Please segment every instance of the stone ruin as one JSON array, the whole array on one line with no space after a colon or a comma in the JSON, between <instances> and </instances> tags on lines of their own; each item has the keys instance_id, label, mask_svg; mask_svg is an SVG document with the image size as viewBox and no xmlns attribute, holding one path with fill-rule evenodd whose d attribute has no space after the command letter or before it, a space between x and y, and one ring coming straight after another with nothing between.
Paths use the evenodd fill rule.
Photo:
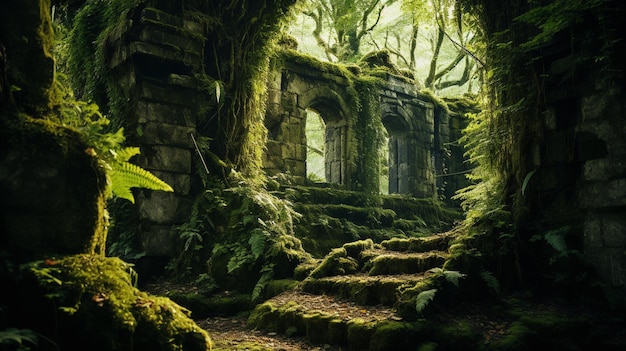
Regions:
<instances>
[{"instance_id":1,"label":"stone ruin","mask_svg":"<svg viewBox=\"0 0 626 351\"><path fill-rule=\"evenodd\" d=\"M535 199L528 203L534 223L551 229L568 224L582 230L581 247L587 260L595 266L609 286L626 288L626 222L623 211L626 206L626 180L624 124L626 111L622 73L600 71L588 68L574 72L576 58L568 50L555 50L553 55L544 58L550 73L544 122L539 131L541 138L531 142L533 171L525 191ZM174 228L187 220L194 195L191 190L192 170L196 159L191 134L195 133L199 102L206 98L197 90L194 75L202 71L204 46L202 25L178 7L169 9L141 8L123 20L107 41L109 68L126 96L127 130L135 133L130 143L141 147L142 155L138 163L172 185L175 193L141 192L136 197L140 220L140 239L143 250L148 257L167 257L172 255ZM346 149L351 135L350 115L355 112L344 96L346 83L341 77L315 71L312 66L298 65L287 60L284 65L274 70L268 83L266 126L269 132L264 163L268 174L291 173L293 180L307 182L305 115L307 110L317 111L325 124L324 183L355 190L353 180L361 176ZM419 197L447 196L462 186L463 178L451 175L464 172L462 149L453 143L460 135L464 122L459 113L451 113L422 97L414 86L389 73L377 96L381 107L379 115L389 137L389 192Z\"/></svg>"},{"instance_id":2,"label":"stone ruin","mask_svg":"<svg viewBox=\"0 0 626 351\"><path fill-rule=\"evenodd\" d=\"M191 183L193 164L199 161L193 144L199 101L207 97L197 89L194 74L200 72L203 54L202 25L181 13L173 15L151 7L134 11L131 18L126 18L108 38L109 67L124 95L129 97L126 108L126 129L135 132L128 142L141 147L141 158L136 162L174 187L175 193L140 191L136 198L139 215L142 248L148 256L172 256L174 228L187 220L192 202ZM345 77L320 72L311 66L285 59L283 66L275 67L268 82L266 122L268 138L263 159L266 173L271 176L288 172L292 181L302 184L307 183L307 142L305 130L307 108L317 111L325 122L325 184L358 191L354 181L358 167L347 151L350 136L358 138L351 130L351 121L356 111L347 94L347 82ZM422 198L437 196L438 185L442 195L450 195L457 189L443 188L444 171L457 174L464 165L446 152L446 145L458 139L465 122L461 114L447 111L421 95L414 84L388 73L378 94L381 120L389 137L389 192ZM463 183L461 175L449 183L457 185Z\"/></svg>"}]
</instances>

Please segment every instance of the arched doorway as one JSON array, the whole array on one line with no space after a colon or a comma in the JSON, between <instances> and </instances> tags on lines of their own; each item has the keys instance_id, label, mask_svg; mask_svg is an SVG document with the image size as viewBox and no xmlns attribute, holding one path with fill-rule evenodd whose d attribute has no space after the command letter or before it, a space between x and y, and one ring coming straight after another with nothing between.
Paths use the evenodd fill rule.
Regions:
<instances>
[{"instance_id":1,"label":"arched doorway","mask_svg":"<svg viewBox=\"0 0 626 351\"><path fill-rule=\"evenodd\" d=\"M310 173L316 180L319 175L318 181L335 184L347 185L347 136L348 124L341 109L337 108L337 103L330 99L324 98L320 98L313 101L306 109L307 113L305 124L307 152L307 177ZM319 168L321 154L320 151L323 151L323 174ZM311 140L309 140L309 131L311 134ZM308 159L311 155L312 159Z\"/></svg>"},{"instance_id":2,"label":"arched doorway","mask_svg":"<svg viewBox=\"0 0 626 351\"><path fill-rule=\"evenodd\" d=\"M306 112L305 130L306 138L306 146L307 150L306 155L306 173L308 181L317 182L326 182L325 163L325 133L326 127L323 118L315 111L311 109L307 109Z\"/></svg>"},{"instance_id":3,"label":"arched doorway","mask_svg":"<svg viewBox=\"0 0 626 351\"><path fill-rule=\"evenodd\" d=\"M409 175L409 127L401 117L397 115L386 115L382 120L384 126L387 132L388 172L388 188L387 190L389 194L406 194L410 193Z\"/></svg>"}]
</instances>

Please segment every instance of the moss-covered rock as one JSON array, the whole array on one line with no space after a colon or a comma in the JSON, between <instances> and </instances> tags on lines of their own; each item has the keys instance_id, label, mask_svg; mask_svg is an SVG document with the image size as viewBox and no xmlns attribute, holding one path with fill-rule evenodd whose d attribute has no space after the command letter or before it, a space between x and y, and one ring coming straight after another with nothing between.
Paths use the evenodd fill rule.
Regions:
<instances>
[{"instance_id":1,"label":"moss-covered rock","mask_svg":"<svg viewBox=\"0 0 626 351\"><path fill-rule=\"evenodd\" d=\"M44 259L46 255L67 255L104 250L105 232L105 179L104 170L99 164L97 158L88 154L89 148L82 140L80 133L74 129L40 119L34 119L23 116L19 122L3 125L0 129L0 186L1 231L0 240L2 248L21 261Z\"/></svg>"},{"instance_id":2,"label":"moss-covered rock","mask_svg":"<svg viewBox=\"0 0 626 351\"><path fill-rule=\"evenodd\" d=\"M346 249L342 247L332 250L324 259L319 266L312 271L309 276L312 278L316 278L335 275L343 275L357 272L359 267L359 262L355 259L347 255Z\"/></svg>"},{"instance_id":3,"label":"moss-covered rock","mask_svg":"<svg viewBox=\"0 0 626 351\"><path fill-rule=\"evenodd\" d=\"M92 255L75 255L56 260L52 258L22 265L12 277L2 277L6 281L10 280L13 287L12 297L3 292L0 300L5 309L5 326L30 329L38 333L40 349L128 350L132 349L153 350L210 350L211 341L206 331L197 326L190 316L190 311L165 297L154 296L141 291L134 287L131 266L118 259Z\"/></svg>"}]
</instances>

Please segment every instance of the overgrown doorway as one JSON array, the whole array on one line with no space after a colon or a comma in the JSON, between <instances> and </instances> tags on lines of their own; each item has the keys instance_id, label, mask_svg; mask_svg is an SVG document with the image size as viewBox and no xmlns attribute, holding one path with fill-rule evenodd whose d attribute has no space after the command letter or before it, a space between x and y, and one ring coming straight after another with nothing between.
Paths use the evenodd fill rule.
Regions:
<instances>
[{"instance_id":1,"label":"overgrown doorway","mask_svg":"<svg viewBox=\"0 0 626 351\"><path fill-rule=\"evenodd\" d=\"M306 173L307 179L313 182L326 182L325 165L325 132L326 128L324 120L316 111L307 108L306 113L305 129L307 154L306 152Z\"/></svg>"},{"instance_id":2,"label":"overgrown doorway","mask_svg":"<svg viewBox=\"0 0 626 351\"><path fill-rule=\"evenodd\" d=\"M409 156L408 154L410 141L409 138L408 127L400 116L394 115L387 115L382 120L384 126L387 132L387 143L388 165L388 186L387 193L392 194L406 194L410 193L409 180Z\"/></svg>"}]
</instances>

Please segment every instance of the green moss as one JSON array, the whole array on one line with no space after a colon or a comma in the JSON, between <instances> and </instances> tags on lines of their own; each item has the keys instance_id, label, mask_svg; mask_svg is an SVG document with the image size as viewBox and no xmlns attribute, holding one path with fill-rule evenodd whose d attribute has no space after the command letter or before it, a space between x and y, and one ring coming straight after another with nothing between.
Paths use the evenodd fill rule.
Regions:
<instances>
[{"instance_id":1,"label":"green moss","mask_svg":"<svg viewBox=\"0 0 626 351\"><path fill-rule=\"evenodd\" d=\"M480 349L482 340L482 335L475 330L469 321L460 320L456 320L445 323L439 324L434 329L435 337L442 349L451 351L458 350L475 350Z\"/></svg>"},{"instance_id":2,"label":"green moss","mask_svg":"<svg viewBox=\"0 0 626 351\"><path fill-rule=\"evenodd\" d=\"M291 290L297 287L300 281L293 279L280 279L278 280L273 280L267 283L263 289L262 294L262 299L268 299L286 291Z\"/></svg>"},{"instance_id":3,"label":"green moss","mask_svg":"<svg viewBox=\"0 0 626 351\"><path fill-rule=\"evenodd\" d=\"M360 257L361 252L365 250L370 250L374 248L374 244L371 238L367 239L353 242L344 244L343 247L346 251L347 255L356 259Z\"/></svg>"},{"instance_id":4,"label":"green moss","mask_svg":"<svg viewBox=\"0 0 626 351\"><path fill-rule=\"evenodd\" d=\"M250 310L252 305L250 294L222 294L214 296L205 296L196 293L180 294L176 293L169 296L172 300L193 312L193 318L199 319L217 316L231 316L241 312Z\"/></svg>"},{"instance_id":5,"label":"green moss","mask_svg":"<svg viewBox=\"0 0 626 351\"><path fill-rule=\"evenodd\" d=\"M27 305L16 307L25 318L32 314L34 324L32 328L64 349L70 345L97 350L104 350L133 348L157 350L179 350L184 344L195 350L207 350L210 346L210 340L207 333L196 325L190 317L190 311L178 305L165 297L153 296L138 290L133 285L131 266L118 259L92 255L76 255L57 260L51 259L26 265L22 269L25 276L36 280L37 288L30 287L25 293L32 295L40 294L38 298L32 298ZM43 321L58 320L52 329L46 330L45 323L38 326L36 321Z\"/></svg>"},{"instance_id":6,"label":"green moss","mask_svg":"<svg viewBox=\"0 0 626 351\"><path fill-rule=\"evenodd\" d=\"M436 253L412 254L392 254L378 255L371 260L371 267L369 270L369 275L400 274L407 274L423 272L431 268L442 266L445 261L445 256L441 253L434 252Z\"/></svg>"},{"instance_id":7,"label":"green moss","mask_svg":"<svg viewBox=\"0 0 626 351\"><path fill-rule=\"evenodd\" d=\"M371 338L372 335L375 329L375 323L367 322L359 318L354 318L347 323L347 344L349 345L349 349L356 350L368 350Z\"/></svg>"},{"instance_id":8,"label":"green moss","mask_svg":"<svg viewBox=\"0 0 626 351\"><path fill-rule=\"evenodd\" d=\"M491 349L501 351L515 351L528 350L528 344L527 340L533 333L528 327L518 322L514 322L511 326L507 331L506 335L502 338L492 343L490 346Z\"/></svg>"},{"instance_id":9,"label":"green moss","mask_svg":"<svg viewBox=\"0 0 626 351\"><path fill-rule=\"evenodd\" d=\"M258 328L266 331L277 332L279 331L279 321L278 321L280 312L273 304L269 302L264 303L256 306L249 316L247 324L253 328ZM289 304L293 305L294 303L288 303L287 309L289 306Z\"/></svg>"},{"instance_id":10,"label":"green moss","mask_svg":"<svg viewBox=\"0 0 626 351\"><path fill-rule=\"evenodd\" d=\"M389 350L392 344L393 348L399 350L411 350L417 342L432 333L432 329L427 321L412 323L403 322L385 321L376 326L375 330L371 337L370 345L368 350L373 351L378 351Z\"/></svg>"},{"instance_id":11,"label":"green moss","mask_svg":"<svg viewBox=\"0 0 626 351\"><path fill-rule=\"evenodd\" d=\"M319 266L313 270L309 276L312 278L317 278L336 275L352 274L358 271L359 263L356 259L348 256L345 248L336 248L331 251L323 260Z\"/></svg>"}]
</instances>

